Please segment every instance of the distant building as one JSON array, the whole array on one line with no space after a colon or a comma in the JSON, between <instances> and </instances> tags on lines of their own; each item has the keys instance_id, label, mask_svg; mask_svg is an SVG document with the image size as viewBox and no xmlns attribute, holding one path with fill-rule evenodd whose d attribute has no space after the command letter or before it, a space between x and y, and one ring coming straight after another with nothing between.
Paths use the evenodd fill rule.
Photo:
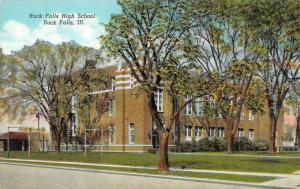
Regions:
<instances>
[{"instance_id":1,"label":"distant building","mask_svg":"<svg viewBox=\"0 0 300 189\"><path fill-rule=\"evenodd\" d=\"M283 140L283 145L286 146L295 146L296 138L296 134L297 120L295 115L290 111L284 113L284 119Z\"/></svg>"}]
</instances>

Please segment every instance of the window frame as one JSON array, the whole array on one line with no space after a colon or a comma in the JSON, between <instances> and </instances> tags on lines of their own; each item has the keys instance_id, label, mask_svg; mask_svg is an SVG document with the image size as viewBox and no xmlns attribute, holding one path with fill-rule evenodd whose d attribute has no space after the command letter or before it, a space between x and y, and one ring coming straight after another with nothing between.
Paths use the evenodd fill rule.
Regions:
<instances>
[{"instance_id":1,"label":"window frame","mask_svg":"<svg viewBox=\"0 0 300 189\"><path fill-rule=\"evenodd\" d=\"M192 126L186 125L185 124L184 131L184 138L185 142L191 142L192 140Z\"/></svg>"},{"instance_id":2,"label":"window frame","mask_svg":"<svg viewBox=\"0 0 300 189\"><path fill-rule=\"evenodd\" d=\"M254 140L254 129L248 129L248 139L252 141ZM250 134L251 132L251 136L250 138Z\"/></svg>"},{"instance_id":3,"label":"window frame","mask_svg":"<svg viewBox=\"0 0 300 189\"><path fill-rule=\"evenodd\" d=\"M108 101L108 115L111 116L112 116L114 111L113 110L113 106L114 102L112 98L111 97Z\"/></svg>"},{"instance_id":4,"label":"window frame","mask_svg":"<svg viewBox=\"0 0 300 189\"><path fill-rule=\"evenodd\" d=\"M115 77L111 77L111 90L114 91L116 90L116 81Z\"/></svg>"},{"instance_id":5,"label":"window frame","mask_svg":"<svg viewBox=\"0 0 300 189\"><path fill-rule=\"evenodd\" d=\"M163 112L163 89L157 89L154 93L154 101L158 112Z\"/></svg>"},{"instance_id":6,"label":"window frame","mask_svg":"<svg viewBox=\"0 0 300 189\"><path fill-rule=\"evenodd\" d=\"M198 141L203 138L203 127L199 126L195 126L194 137L195 137L195 141Z\"/></svg>"},{"instance_id":7,"label":"window frame","mask_svg":"<svg viewBox=\"0 0 300 189\"><path fill-rule=\"evenodd\" d=\"M108 140L109 144L114 144L115 143L114 132L114 127L111 125L109 125L108 130L109 131Z\"/></svg>"},{"instance_id":8,"label":"window frame","mask_svg":"<svg viewBox=\"0 0 300 189\"><path fill-rule=\"evenodd\" d=\"M128 142L130 145L135 144L136 140L135 133L135 124L134 123L130 123L128 126Z\"/></svg>"},{"instance_id":9,"label":"window frame","mask_svg":"<svg viewBox=\"0 0 300 189\"><path fill-rule=\"evenodd\" d=\"M250 110L249 109L248 116L249 121L253 121L254 120L254 116L252 111Z\"/></svg>"},{"instance_id":10,"label":"window frame","mask_svg":"<svg viewBox=\"0 0 300 189\"><path fill-rule=\"evenodd\" d=\"M203 117L204 113L203 108L203 102L201 98L199 97L195 99L195 103L194 105L195 111L195 115L198 116Z\"/></svg>"},{"instance_id":11,"label":"window frame","mask_svg":"<svg viewBox=\"0 0 300 189\"><path fill-rule=\"evenodd\" d=\"M184 108L184 114L188 116L191 116L193 113L192 109L193 111L193 105L191 101L190 103L186 104ZM190 100L191 99L190 95L186 95L185 99L183 100L186 102Z\"/></svg>"}]
</instances>

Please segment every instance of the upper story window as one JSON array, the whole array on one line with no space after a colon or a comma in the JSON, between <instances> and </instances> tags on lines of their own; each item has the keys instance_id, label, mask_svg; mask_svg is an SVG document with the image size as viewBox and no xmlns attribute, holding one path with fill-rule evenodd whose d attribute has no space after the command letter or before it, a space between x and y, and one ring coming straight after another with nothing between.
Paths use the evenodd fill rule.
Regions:
<instances>
[{"instance_id":1,"label":"upper story window","mask_svg":"<svg viewBox=\"0 0 300 189\"><path fill-rule=\"evenodd\" d=\"M109 99L108 102L108 113L111 117L113 114L113 99Z\"/></svg>"},{"instance_id":2,"label":"upper story window","mask_svg":"<svg viewBox=\"0 0 300 189\"><path fill-rule=\"evenodd\" d=\"M253 140L254 138L254 129L249 129L248 132L248 138L249 140Z\"/></svg>"},{"instance_id":3,"label":"upper story window","mask_svg":"<svg viewBox=\"0 0 300 189\"><path fill-rule=\"evenodd\" d=\"M244 120L245 116L244 110L244 106L242 106L240 115L240 119L243 120Z\"/></svg>"},{"instance_id":4,"label":"upper story window","mask_svg":"<svg viewBox=\"0 0 300 189\"><path fill-rule=\"evenodd\" d=\"M114 91L116 87L115 84L116 86L115 77L111 77L111 90Z\"/></svg>"},{"instance_id":5,"label":"upper story window","mask_svg":"<svg viewBox=\"0 0 300 189\"><path fill-rule=\"evenodd\" d=\"M249 120L254 120L254 116L251 110L249 112Z\"/></svg>"},{"instance_id":6,"label":"upper story window","mask_svg":"<svg viewBox=\"0 0 300 189\"><path fill-rule=\"evenodd\" d=\"M135 144L135 125L132 123L129 124L128 132L129 140L129 144Z\"/></svg>"},{"instance_id":7,"label":"upper story window","mask_svg":"<svg viewBox=\"0 0 300 189\"><path fill-rule=\"evenodd\" d=\"M158 113L159 112L163 112L163 91L162 89L158 89L158 90L154 92L154 98L155 104L157 108Z\"/></svg>"},{"instance_id":8,"label":"upper story window","mask_svg":"<svg viewBox=\"0 0 300 189\"><path fill-rule=\"evenodd\" d=\"M195 103L195 114L198 116L203 116L203 108L201 98L196 98Z\"/></svg>"},{"instance_id":9,"label":"upper story window","mask_svg":"<svg viewBox=\"0 0 300 189\"><path fill-rule=\"evenodd\" d=\"M208 98L208 103L211 108L215 108L216 106L216 101L211 97Z\"/></svg>"},{"instance_id":10,"label":"upper story window","mask_svg":"<svg viewBox=\"0 0 300 189\"><path fill-rule=\"evenodd\" d=\"M134 80L133 81L133 76L134 75L130 74L130 81L129 79L130 83L129 83L131 90L133 88Z\"/></svg>"},{"instance_id":11,"label":"upper story window","mask_svg":"<svg viewBox=\"0 0 300 189\"><path fill-rule=\"evenodd\" d=\"M190 102L191 103L186 104L185 109L185 115L191 115L192 113L192 103ZM186 95L186 97L184 101L186 102L190 100L192 98L188 95Z\"/></svg>"}]
</instances>

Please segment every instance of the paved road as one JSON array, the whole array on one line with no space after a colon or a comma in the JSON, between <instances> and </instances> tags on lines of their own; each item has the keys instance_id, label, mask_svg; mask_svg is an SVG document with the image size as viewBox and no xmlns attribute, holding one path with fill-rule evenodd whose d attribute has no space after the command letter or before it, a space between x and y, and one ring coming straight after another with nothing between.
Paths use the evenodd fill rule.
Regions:
<instances>
[{"instance_id":1,"label":"paved road","mask_svg":"<svg viewBox=\"0 0 300 189\"><path fill-rule=\"evenodd\" d=\"M100 188L107 189L151 189L155 188L164 189L183 189L187 188L192 189L220 188L224 189L243 188L258 188L258 186L248 186L236 184L232 184L221 182L217 182L194 180L182 179L158 178L154 176L142 176L135 174L118 173L107 171L97 171L67 168L60 168L48 166L29 165L21 164L9 164L1 162L0 165L0 189L78 189Z\"/></svg>"}]
</instances>

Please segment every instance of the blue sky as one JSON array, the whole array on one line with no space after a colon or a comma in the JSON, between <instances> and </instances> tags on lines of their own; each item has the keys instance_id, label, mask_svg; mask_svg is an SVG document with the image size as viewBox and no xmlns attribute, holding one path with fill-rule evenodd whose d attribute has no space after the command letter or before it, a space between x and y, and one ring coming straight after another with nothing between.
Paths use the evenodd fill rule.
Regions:
<instances>
[{"instance_id":1,"label":"blue sky","mask_svg":"<svg viewBox=\"0 0 300 189\"><path fill-rule=\"evenodd\" d=\"M92 47L99 48L99 44L97 37L104 33L103 28L99 23L106 23L109 21L111 14L120 12L120 7L117 5L116 0L0 0L0 46L5 54L9 54L11 51L20 50L25 45L31 45L37 39L41 39L49 41L56 44L60 43L64 41L74 40L83 45ZM78 13L97 14L95 19L84 19L84 25L76 25L72 26L68 25L43 25L44 19L35 19L29 18L30 13L37 14L41 13L44 17L46 13L50 14L55 13L59 14L66 13L74 13L75 17ZM60 18L55 20L58 22Z\"/></svg>"}]
</instances>

